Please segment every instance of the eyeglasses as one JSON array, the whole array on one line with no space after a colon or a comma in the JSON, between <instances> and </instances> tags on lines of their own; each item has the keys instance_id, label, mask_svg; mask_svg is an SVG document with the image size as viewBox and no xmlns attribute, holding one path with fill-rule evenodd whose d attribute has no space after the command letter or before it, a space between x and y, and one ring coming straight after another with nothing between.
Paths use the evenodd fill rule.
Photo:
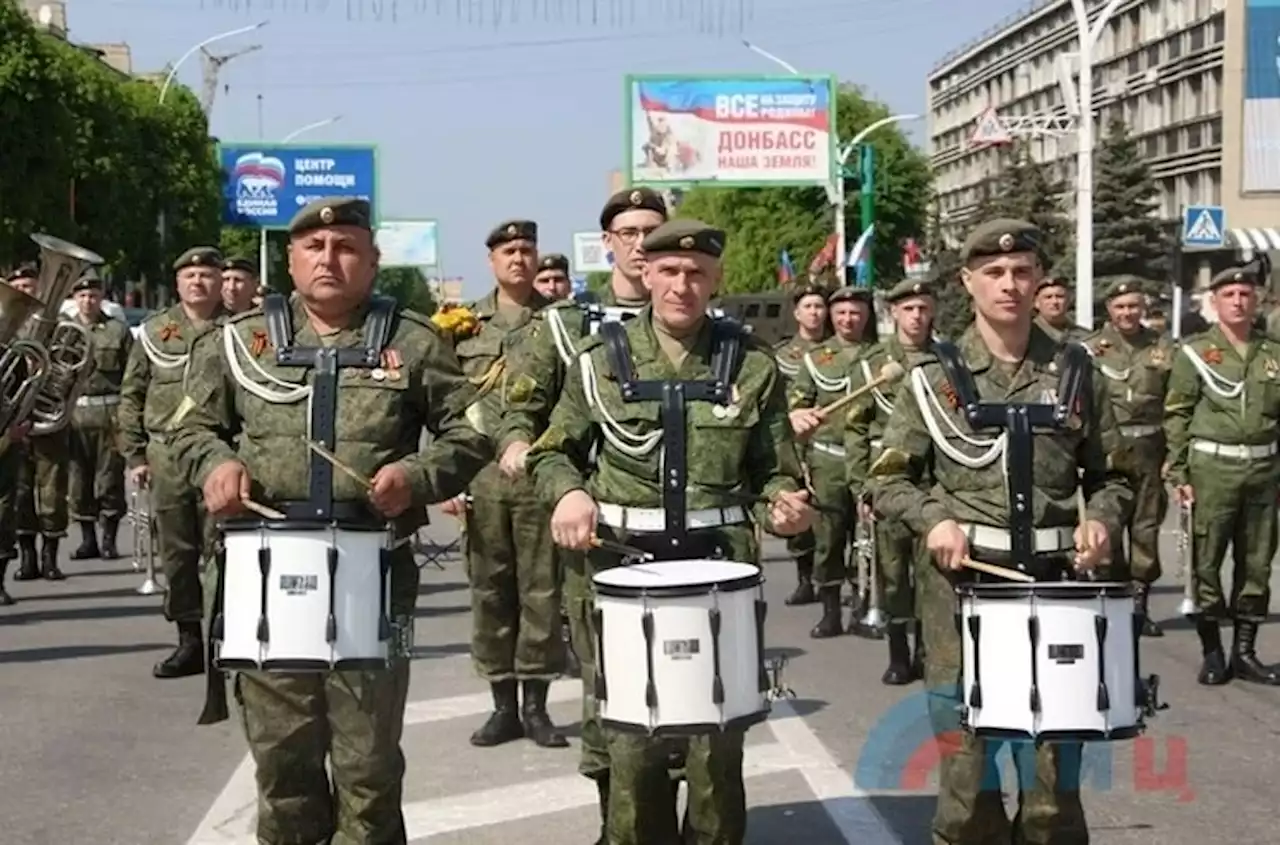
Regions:
<instances>
[{"instance_id":1,"label":"eyeglasses","mask_svg":"<svg viewBox=\"0 0 1280 845\"><path fill-rule=\"evenodd\" d=\"M629 227L615 230L608 231L625 242L633 242L650 234L659 227L637 228Z\"/></svg>"}]
</instances>

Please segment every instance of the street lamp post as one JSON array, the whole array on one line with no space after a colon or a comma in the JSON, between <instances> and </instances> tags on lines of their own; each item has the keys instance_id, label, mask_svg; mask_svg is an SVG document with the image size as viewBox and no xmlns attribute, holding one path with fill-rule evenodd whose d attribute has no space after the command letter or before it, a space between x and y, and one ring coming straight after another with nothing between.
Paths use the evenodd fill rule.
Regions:
<instances>
[{"instance_id":1,"label":"street lamp post","mask_svg":"<svg viewBox=\"0 0 1280 845\"><path fill-rule=\"evenodd\" d=\"M255 24L239 28L218 34L205 39L192 47L177 60L171 67L161 87L159 94L159 101L162 105L179 68L193 55L201 49L215 42L257 30L267 25L268 21L262 21Z\"/></svg>"},{"instance_id":2,"label":"street lamp post","mask_svg":"<svg viewBox=\"0 0 1280 845\"><path fill-rule=\"evenodd\" d=\"M260 285L267 286L269 279L268 243L268 231L265 227L260 229L259 246L259 273ZM329 118L307 124L296 129L284 136L280 143L285 145L305 133L334 124L342 119L342 115L336 115Z\"/></svg>"}]
</instances>

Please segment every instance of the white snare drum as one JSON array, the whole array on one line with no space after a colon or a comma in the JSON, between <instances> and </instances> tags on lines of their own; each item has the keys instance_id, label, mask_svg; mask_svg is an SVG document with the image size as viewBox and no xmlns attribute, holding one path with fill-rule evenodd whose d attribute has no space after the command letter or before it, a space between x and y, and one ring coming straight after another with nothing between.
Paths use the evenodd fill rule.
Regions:
<instances>
[{"instance_id":1,"label":"white snare drum","mask_svg":"<svg viewBox=\"0 0 1280 845\"><path fill-rule=\"evenodd\" d=\"M1132 738L1142 732L1146 689L1140 680L1137 652L1138 631L1134 597L1128 583L1054 582L1030 584L968 583L959 587L963 669L961 696L966 728L978 736L1056 741L1118 740Z\"/></svg>"},{"instance_id":2,"label":"white snare drum","mask_svg":"<svg viewBox=\"0 0 1280 845\"><path fill-rule=\"evenodd\" d=\"M343 527L323 523L236 521L223 524L223 598L214 627L219 644L215 666L224 669L259 669L269 671L322 671L385 667L391 655L389 531L383 529Z\"/></svg>"},{"instance_id":3,"label":"white snare drum","mask_svg":"<svg viewBox=\"0 0 1280 845\"><path fill-rule=\"evenodd\" d=\"M692 735L743 729L768 718L768 679L763 666L763 629L766 607L760 568L746 563L712 560L650 562L608 569L594 576L598 674L595 692L600 717L605 727L660 735Z\"/></svg>"}]
</instances>

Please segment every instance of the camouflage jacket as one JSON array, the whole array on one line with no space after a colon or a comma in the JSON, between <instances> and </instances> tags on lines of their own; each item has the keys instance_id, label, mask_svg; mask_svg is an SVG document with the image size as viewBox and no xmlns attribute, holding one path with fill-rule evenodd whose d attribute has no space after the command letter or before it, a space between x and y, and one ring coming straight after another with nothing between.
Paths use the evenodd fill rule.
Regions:
<instances>
[{"instance_id":1,"label":"camouflage jacket","mask_svg":"<svg viewBox=\"0 0 1280 845\"><path fill-rule=\"evenodd\" d=\"M1243 358L1217 325L1205 332L1185 340L1175 357L1168 383L1164 420L1171 482L1185 485L1191 440L1198 439L1224 444L1265 445L1275 443L1280 422L1280 344L1257 332L1251 334L1247 356Z\"/></svg>"},{"instance_id":2,"label":"camouflage jacket","mask_svg":"<svg viewBox=\"0 0 1280 845\"><path fill-rule=\"evenodd\" d=\"M529 452L528 465L540 498L553 505L573 489L584 489L597 501L626 506L653 508L662 506L663 431L659 401L624 402L617 377L609 364L603 339L587 338L548 427ZM702 401L689 401L686 413L687 507L691 510L742 505L745 499L799 489L803 477L786 409L781 377L768 347L744 332L742 361L732 388L732 403L725 408ZM625 326L636 377L642 380L702 380L711 378L711 320L706 321L696 344L677 371L660 348L651 323L651 309L647 307ZM589 478L585 477L589 452L598 445L599 453ZM754 505L756 518L766 526L767 505Z\"/></svg>"},{"instance_id":3,"label":"camouflage jacket","mask_svg":"<svg viewBox=\"0 0 1280 845\"><path fill-rule=\"evenodd\" d=\"M1165 395L1176 348L1170 340L1145 327L1131 336L1125 336L1108 322L1102 329L1087 338L1084 342L1095 359L1096 370L1100 372L1112 401L1116 422L1120 426L1160 426L1163 420Z\"/></svg>"},{"instance_id":4,"label":"camouflage jacket","mask_svg":"<svg viewBox=\"0 0 1280 845\"><path fill-rule=\"evenodd\" d=\"M804 355L821 343L795 336L787 339L773 347L773 351L778 368L787 386L798 376Z\"/></svg>"},{"instance_id":5,"label":"camouflage jacket","mask_svg":"<svg viewBox=\"0 0 1280 845\"><path fill-rule=\"evenodd\" d=\"M1061 343L1084 340L1089 334L1088 330L1071 322L1064 328L1059 328L1052 325L1037 315L1035 322L1037 326L1056 342Z\"/></svg>"},{"instance_id":6,"label":"camouflage jacket","mask_svg":"<svg viewBox=\"0 0 1280 845\"><path fill-rule=\"evenodd\" d=\"M184 398L184 378L188 369L190 354L197 340L215 330L228 316L220 304L209 322L198 324L190 319L180 304L175 305L149 318L142 324L136 344L132 342L120 390L121 400L117 416L120 451L130 469L147 464L146 449L149 441L163 442L169 424Z\"/></svg>"},{"instance_id":7,"label":"camouflage jacket","mask_svg":"<svg viewBox=\"0 0 1280 845\"><path fill-rule=\"evenodd\" d=\"M406 516L420 522L426 505L458 495L491 457L491 445L464 417L476 392L463 375L451 347L429 320L412 312L400 310L393 324L380 369L345 368L339 373L335 453L348 465L368 479L383 466L398 461L409 473L414 505ZM306 444L313 368L277 366L263 309L258 307L230 318L222 329L200 339L192 353L184 413L170 437L176 462L194 485L201 486L214 467L233 458L245 463L253 482L255 499L263 503L306 500L309 495L311 452ZM298 347L364 347L365 306L346 330L320 338L296 296L291 303ZM366 501L366 490L343 472L333 473L335 501ZM420 453L419 444L424 428L434 436L429 446Z\"/></svg>"},{"instance_id":8,"label":"camouflage jacket","mask_svg":"<svg viewBox=\"0 0 1280 845\"><path fill-rule=\"evenodd\" d=\"M882 454L871 467L868 486L879 512L892 519L900 519L922 539L944 519L1008 529L1010 509L1003 458L1003 429L973 429L959 408L957 393L933 354L923 357L896 395L892 417L884 435ZM1062 427L1033 431L1034 477L1030 506L1035 528L1071 527L1077 524L1076 490L1083 483L1090 518L1101 521L1117 537L1132 508L1133 495L1124 471L1129 466L1105 390L1095 375L1090 382L1092 388ZM976 327L969 328L957 344L962 359L972 373L981 399L1033 403L1056 402L1064 347L1034 326L1025 358L1013 375L991 356ZM933 485L920 484L928 471L933 473Z\"/></svg>"},{"instance_id":9,"label":"camouflage jacket","mask_svg":"<svg viewBox=\"0 0 1280 845\"><path fill-rule=\"evenodd\" d=\"M811 349L802 356L799 372L788 389L788 410L822 407L847 395L852 389L852 384L858 361L872 345L860 342L848 343L835 337ZM808 439L810 443L818 443L843 449L844 441L843 416L838 414L826 420Z\"/></svg>"},{"instance_id":10,"label":"camouflage jacket","mask_svg":"<svg viewBox=\"0 0 1280 845\"><path fill-rule=\"evenodd\" d=\"M94 362L94 368L82 396L103 396L119 394L133 342L133 335L126 323L100 314L96 320L87 324L80 320L74 321L87 331L91 338Z\"/></svg>"},{"instance_id":11,"label":"camouflage jacket","mask_svg":"<svg viewBox=\"0 0 1280 845\"><path fill-rule=\"evenodd\" d=\"M895 333L888 339L877 343L867 349L857 364L851 386L855 391L876 380L885 366L891 361L901 366L904 374L897 382L873 389L854 403L844 416L846 464L850 489L855 497L860 493L872 462L880 454L884 433L894 409L894 399L898 389L906 380L906 375L914 365L929 355L928 349L918 349L905 347Z\"/></svg>"}]
</instances>

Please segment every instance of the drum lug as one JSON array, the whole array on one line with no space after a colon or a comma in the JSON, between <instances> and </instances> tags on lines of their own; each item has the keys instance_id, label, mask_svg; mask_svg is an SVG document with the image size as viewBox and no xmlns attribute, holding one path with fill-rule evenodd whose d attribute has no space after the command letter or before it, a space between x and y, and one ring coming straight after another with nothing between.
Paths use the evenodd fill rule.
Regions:
<instances>
[{"instance_id":1,"label":"drum lug","mask_svg":"<svg viewBox=\"0 0 1280 845\"><path fill-rule=\"evenodd\" d=\"M597 664L594 681L594 696L597 702L606 702L608 697L607 692L605 658L605 644L603 628L604 622L604 612L597 607L592 610L594 621L596 644Z\"/></svg>"},{"instance_id":2,"label":"drum lug","mask_svg":"<svg viewBox=\"0 0 1280 845\"><path fill-rule=\"evenodd\" d=\"M652 612L646 609L642 616L642 628L646 646L646 663L647 679L645 691L646 706L652 711L657 709L658 704L656 688L653 646L654 634L654 624Z\"/></svg>"},{"instance_id":3,"label":"drum lug","mask_svg":"<svg viewBox=\"0 0 1280 845\"><path fill-rule=\"evenodd\" d=\"M1106 643L1108 631L1108 621L1107 617L1099 615L1095 617L1095 628L1097 647L1097 659L1098 685L1096 701L1096 707L1099 712L1109 712L1111 708L1109 693L1107 685L1106 660Z\"/></svg>"},{"instance_id":4,"label":"drum lug","mask_svg":"<svg viewBox=\"0 0 1280 845\"><path fill-rule=\"evenodd\" d=\"M258 559L260 574L260 614L257 629L257 639L259 643L265 645L270 641L270 629L268 618L269 587L271 564L271 548L261 548L258 554Z\"/></svg>"},{"instance_id":5,"label":"drum lug","mask_svg":"<svg viewBox=\"0 0 1280 845\"><path fill-rule=\"evenodd\" d=\"M1041 711L1041 702L1039 690L1039 670L1038 648L1040 637L1040 628L1038 618L1034 616L1028 619L1028 629L1031 653L1031 671L1030 708L1033 714L1039 715Z\"/></svg>"},{"instance_id":6,"label":"drum lug","mask_svg":"<svg viewBox=\"0 0 1280 845\"><path fill-rule=\"evenodd\" d=\"M974 680L969 691L968 700L969 707L980 710L983 706L983 699L981 685L981 653L980 648L981 618L977 616L971 616L968 621L968 627L973 649L974 668L973 673Z\"/></svg>"},{"instance_id":7,"label":"drum lug","mask_svg":"<svg viewBox=\"0 0 1280 845\"><path fill-rule=\"evenodd\" d=\"M708 611L712 645L713 672L712 695L713 703L719 707L724 704L725 696L722 674L720 639L722 622L721 613L718 607L713 607Z\"/></svg>"},{"instance_id":8,"label":"drum lug","mask_svg":"<svg viewBox=\"0 0 1280 845\"><path fill-rule=\"evenodd\" d=\"M337 624L335 610L337 585L336 580L339 556L337 547L332 546L326 550L327 560L327 570L329 579L328 598L328 610L326 622L326 640L331 646L337 642Z\"/></svg>"}]
</instances>

